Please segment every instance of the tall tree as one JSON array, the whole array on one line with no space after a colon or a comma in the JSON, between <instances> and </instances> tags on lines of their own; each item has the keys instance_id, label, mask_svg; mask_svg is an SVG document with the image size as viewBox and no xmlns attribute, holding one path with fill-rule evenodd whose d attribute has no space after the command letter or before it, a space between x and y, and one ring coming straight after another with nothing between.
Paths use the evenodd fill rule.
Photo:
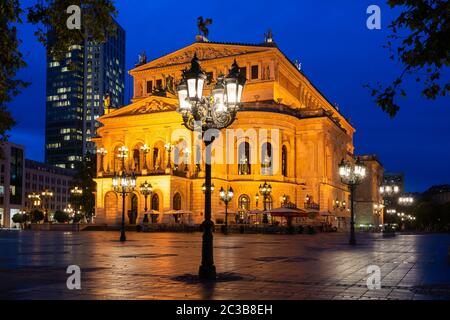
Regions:
<instances>
[{"instance_id":1,"label":"tall tree","mask_svg":"<svg viewBox=\"0 0 450 320\"><path fill-rule=\"evenodd\" d=\"M11 114L6 108L6 103L11 101L12 98L20 93L20 90L29 84L23 80L16 79L16 75L19 69L26 66L22 55L19 50L20 41L17 36L17 24L21 22L20 16L21 12L18 0L4 0L0 2L0 141L7 141L7 133L15 124Z\"/></svg>"},{"instance_id":2,"label":"tall tree","mask_svg":"<svg viewBox=\"0 0 450 320\"><path fill-rule=\"evenodd\" d=\"M118 15L113 0L39 0L35 5L26 9L28 21L37 27L35 34L40 42L46 47L48 53L58 60L63 57L71 45L79 44L87 38L94 42L102 43L116 30L112 19ZM17 25L22 23L21 16L24 11L21 7L19 0L0 0L0 6L0 136L0 140L7 140L7 132L15 123L6 105L12 98L20 93L29 83L16 78L18 70L27 66L19 49L20 41L17 35ZM69 29L66 24L71 15L67 10L71 5L77 5L81 10L81 29ZM51 31L51 37L48 37L48 31Z\"/></svg>"},{"instance_id":3,"label":"tall tree","mask_svg":"<svg viewBox=\"0 0 450 320\"><path fill-rule=\"evenodd\" d=\"M389 49L391 59L400 61L402 70L398 77L389 85L384 86L379 82L375 87L368 85L377 105L392 117L396 115L400 108L397 98L407 94L402 85L407 76L414 77L416 82L420 83L422 87L421 92L424 97L434 100L439 96L447 96L450 90L450 84L448 79L441 79L442 72L449 66L450 56L450 2L446 0L388 0L387 2L391 8L400 7L403 11L388 27L391 32L385 47Z\"/></svg>"}]
</instances>

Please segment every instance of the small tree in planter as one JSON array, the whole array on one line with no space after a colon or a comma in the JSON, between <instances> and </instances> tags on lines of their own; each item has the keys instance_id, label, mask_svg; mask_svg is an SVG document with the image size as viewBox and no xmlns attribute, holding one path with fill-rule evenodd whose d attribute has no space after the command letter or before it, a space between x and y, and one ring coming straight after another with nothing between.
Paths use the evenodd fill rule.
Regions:
<instances>
[{"instance_id":1,"label":"small tree in planter","mask_svg":"<svg viewBox=\"0 0 450 320\"><path fill-rule=\"evenodd\" d=\"M80 223L80 222L83 218L83 215L81 214L75 214L73 218L72 217L72 222L73 224Z\"/></svg>"},{"instance_id":2,"label":"small tree in planter","mask_svg":"<svg viewBox=\"0 0 450 320\"><path fill-rule=\"evenodd\" d=\"M32 211L30 215L31 215L31 222L34 223L39 223L44 220L44 213L42 211L38 210L33 210L35 211Z\"/></svg>"},{"instance_id":3,"label":"small tree in planter","mask_svg":"<svg viewBox=\"0 0 450 320\"><path fill-rule=\"evenodd\" d=\"M58 223L67 223L70 219L68 213L61 211L56 211L53 217Z\"/></svg>"},{"instance_id":4,"label":"small tree in planter","mask_svg":"<svg viewBox=\"0 0 450 320\"><path fill-rule=\"evenodd\" d=\"M17 213L13 215L12 220L15 224L16 223L20 225L20 228L23 228L23 223L25 223L26 219L25 215L20 213Z\"/></svg>"}]
</instances>

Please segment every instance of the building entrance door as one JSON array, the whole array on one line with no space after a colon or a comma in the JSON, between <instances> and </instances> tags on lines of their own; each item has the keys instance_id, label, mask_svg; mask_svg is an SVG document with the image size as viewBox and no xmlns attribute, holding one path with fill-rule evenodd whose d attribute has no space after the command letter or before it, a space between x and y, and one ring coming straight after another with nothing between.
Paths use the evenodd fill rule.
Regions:
<instances>
[{"instance_id":1,"label":"building entrance door","mask_svg":"<svg viewBox=\"0 0 450 320\"><path fill-rule=\"evenodd\" d=\"M132 225L136 224L138 213L138 200L136 194L132 194L131 197L131 206L129 211L128 212L129 220L129 224L133 224Z\"/></svg>"}]
</instances>

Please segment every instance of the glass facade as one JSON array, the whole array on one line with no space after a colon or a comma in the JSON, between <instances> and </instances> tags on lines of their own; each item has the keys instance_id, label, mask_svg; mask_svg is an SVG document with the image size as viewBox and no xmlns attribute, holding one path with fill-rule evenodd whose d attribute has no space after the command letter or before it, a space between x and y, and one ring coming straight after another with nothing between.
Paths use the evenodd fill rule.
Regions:
<instances>
[{"instance_id":1,"label":"glass facade","mask_svg":"<svg viewBox=\"0 0 450 320\"><path fill-rule=\"evenodd\" d=\"M46 107L46 136L45 157L47 163L66 169L78 169L86 152L95 152L95 144L91 141L96 135L96 130L100 124L96 119L104 114L103 99L109 93L112 108L118 108L124 105L125 79L125 32L117 23L117 30L115 36L110 37L105 44L96 44L88 39L81 45L71 46L64 59L58 62L47 56Z\"/></svg>"}]
</instances>

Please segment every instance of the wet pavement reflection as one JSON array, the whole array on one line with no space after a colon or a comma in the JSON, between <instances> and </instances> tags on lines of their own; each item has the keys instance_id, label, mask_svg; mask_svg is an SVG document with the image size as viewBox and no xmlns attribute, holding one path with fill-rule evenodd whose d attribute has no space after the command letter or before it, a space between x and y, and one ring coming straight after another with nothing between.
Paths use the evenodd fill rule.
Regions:
<instances>
[{"instance_id":1,"label":"wet pavement reflection","mask_svg":"<svg viewBox=\"0 0 450 320\"><path fill-rule=\"evenodd\" d=\"M444 299L450 299L450 268L448 258L450 234L398 235L393 238L382 238L380 234L358 234L358 246L350 247L347 243L347 235L342 233L306 235L215 234L215 262L219 277L217 283L202 283L195 277L201 258L201 233L127 233L127 243L118 242L118 232L56 232L0 231L0 298L5 299L229 299ZM66 270L69 265L78 265L81 269L81 290L68 290L66 284L67 277ZM368 276L367 269L372 264L381 269L381 289L369 290L366 283Z\"/></svg>"}]
</instances>

